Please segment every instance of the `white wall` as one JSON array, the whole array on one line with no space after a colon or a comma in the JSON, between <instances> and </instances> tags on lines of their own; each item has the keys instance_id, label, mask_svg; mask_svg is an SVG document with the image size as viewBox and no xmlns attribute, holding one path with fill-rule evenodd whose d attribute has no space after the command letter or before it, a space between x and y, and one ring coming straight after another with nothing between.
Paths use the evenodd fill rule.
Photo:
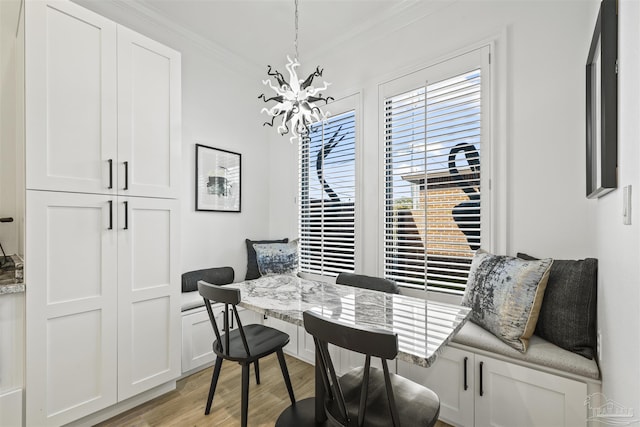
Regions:
<instances>
[{"instance_id":1,"label":"white wall","mask_svg":"<svg viewBox=\"0 0 640 427\"><path fill-rule=\"evenodd\" d=\"M236 280L244 280L246 268L245 238L258 239L269 238L269 176L267 132L260 126L262 119L259 114L260 102L257 97L262 89L257 77L259 70L252 69L215 46L166 21L150 19L115 2L77 1L76 2L136 31L182 52L182 157L181 229L182 249L182 271L229 265L235 268ZM195 211L195 147L197 143L240 153L242 157L242 184L241 213ZM255 72L255 77L248 77L247 72Z\"/></svg>"},{"instance_id":2,"label":"white wall","mask_svg":"<svg viewBox=\"0 0 640 427\"><path fill-rule=\"evenodd\" d=\"M360 207L364 213L363 273L381 274L379 196L378 84L428 65L441 58L487 40L495 40L494 66L495 92L494 158L498 172L492 183L499 202L494 213L496 226L503 230L494 237L493 250L504 253L527 252L535 256L576 259L596 255L593 214L595 203L585 198L584 70L598 3L591 1L461 1L444 3L434 12L427 3L421 3L370 33L331 49L321 57L305 59L303 51L301 61L309 70L319 63L324 69L324 77L333 84L327 93L338 98L358 90L362 92L364 121L362 146L364 187ZM297 177L288 143L281 142L272 148L271 198L280 202L271 204L271 234L291 234L296 215L295 197Z\"/></svg>"},{"instance_id":3,"label":"white wall","mask_svg":"<svg viewBox=\"0 0 640 427\"><path fill-rule=\"evenodd\" d=\"M618 189L597 201L596 254L599 260L598 291L598 327L601 333L600 367L603 375L603 392L609 398L628 408L633 408L636 419L640 419L640 313L638 309L640 301L640 209L637 201L640 196L640 179L638 138L640 134L640 54L640 3L635 0L619 0L619 13L618 138ZM632 185L632 225L622 225L622 187Z\"/></svg>"},{"instance_id":4,"label":"white wall","mask_svg":"<svg viewBox=\"0 0 640 427\"><path fill-rule=\"evenodd\" d=\"M7 254L22 253L22 244L20 228L23 216L18 206L23 199L18 185L23 181L15 178L24 171L20 147L18 143L19 134L16 118L16 110L19 97L16 84L17 80L17 64L16 35L20 6L20 0L8 0L0 2L0 217L13 217L15 221L11 223L0 223L0 242Z\"/></svg>"}]
</instances>

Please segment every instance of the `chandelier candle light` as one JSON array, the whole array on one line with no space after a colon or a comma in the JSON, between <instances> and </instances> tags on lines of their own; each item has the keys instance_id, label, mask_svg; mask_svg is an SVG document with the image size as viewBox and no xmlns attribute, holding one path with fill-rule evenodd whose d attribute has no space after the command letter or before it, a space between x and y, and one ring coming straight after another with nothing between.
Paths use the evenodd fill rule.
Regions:
<instances>
[{"instance_id":1,"label":"chandelier candle light","mask_svg":"<svg viewBox=\"0 0 640 427\"><path fill-rule=\"evenodd\" d=\"M271 117L271 121L262 124L272 126L277 117L282 116L282 123L276 128L279 134L284 135L291 131L292 135L289 142L308 134L309 126L314 122L327 120L329 113L321 111L315 103L319 101L325 101L325 104L332 100L332 96L324 98L320 92L327 89L330 83L324 82L321 87L313 87L313 81L315 77L321 77L323 70L319 67L304 80L298 78L296 68L300 66L298 59L298 0L295 0L295 56L293 60L287 55L288 62L286 68L289 74L289 82L285 81L284 76L279 72L268 65L267 75L275 78L277 86L272 83L271 79L263 80L263 84L270 87L277 95L267 98L263 93L258 97L266 102L275 101L275 105L270 108L263 108L260 112L265 112Z\"/></svg>"}]
</instances>

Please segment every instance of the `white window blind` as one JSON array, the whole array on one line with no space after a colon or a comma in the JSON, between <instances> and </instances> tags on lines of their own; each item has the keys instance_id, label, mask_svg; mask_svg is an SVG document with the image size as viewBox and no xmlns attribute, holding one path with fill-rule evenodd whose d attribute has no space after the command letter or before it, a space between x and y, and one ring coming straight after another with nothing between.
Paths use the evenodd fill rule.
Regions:
<instances>
[{"instance_id":1,"label":"white window blind","mask_svg":"<svg viewBox=\"0 0 640 427\"><path fill-rule=\"evenodd\" d=\"M355 165L356 143L355 110L332 116L326 123L317 123L311 126L310 133L301 146L300 153L300 166L299 240L300 271L322 275L336 276L340 272L354 272L355 238L355 217L356 169Z\"/></svg>"},{"instance_id":2,"label":"white window blind","mask_svg":"<svg viewBox=\"0 0 640 427\"><path fill-rule=\"evenodd\" d=\"M427 288L460 292L464 289L473 255L483 242L481 202L481 155L483 148L482 120L483 116L482 67L478 66L455 72L399 92L384 96L385 206L384 275L404 286L423 289Z\"/></svg>"}]
</instances>

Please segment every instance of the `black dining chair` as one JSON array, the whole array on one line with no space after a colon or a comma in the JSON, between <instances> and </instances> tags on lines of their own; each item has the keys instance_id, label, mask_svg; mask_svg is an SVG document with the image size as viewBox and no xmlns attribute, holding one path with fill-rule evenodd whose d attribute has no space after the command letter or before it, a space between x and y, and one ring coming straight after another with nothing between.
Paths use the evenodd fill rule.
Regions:
<instances>
[{"instance_id":1,"label":"black dining chair","mask_svg":"<svg viewBox=\"0 0 640 427\"><path fill-rule=\"evenodd\" d=\"M342 284L355 287L397 294L399 293L399 288L395 281L387 279L376 277L358 274L342 272L336 278L336 284Z\"/></svg>"},{"instance_id":2,"label":"black dining chair","mask_svg":"<svg viewBox=\"0 0 640 427\"><path fill-rule=\"evenodd\" d=\"M314 338L315 346L325 391L324 410L330 423L345 427L434 426L439 415L440 403L438 396L431 390L406 378L389 372L387 361L395 358L398 352L398 342L397 335L389 331L369 329L340 323L310 311L305 311L303 315L304 327ZM338 378L328 350L328 343L366 355L364 367L357 367ZM371 366L371 357L381 358L382 370Z\"/></svg>"},{"instance_id":3,"label":"black dining chair","mask_svg":"<svg viewBox=\"0 0 640 427\"><path fill-rule=\"evenodd\" d=\"M216 355L216 359L204 415L209 415L223 360L229 360L239 363L242 368L241 427L247 427L249 390L249 368L251 364L255 365L257 382L259 385L259 359L274 353L277 355L284 379L292 405L295 405L295 398L282 348L289 343L289 335L270 327L259 324L242 325L236 306L241 300L241 294L239 289L218 286L202 281L198 281L198 290L204 301L216 338L213 344L213 350ZM218 327L211 305L212 302L220 302L225 304L222 333ZM232 330L230 327L229 314L234 316L238 327Z\"/></svg>"}]
</instances>

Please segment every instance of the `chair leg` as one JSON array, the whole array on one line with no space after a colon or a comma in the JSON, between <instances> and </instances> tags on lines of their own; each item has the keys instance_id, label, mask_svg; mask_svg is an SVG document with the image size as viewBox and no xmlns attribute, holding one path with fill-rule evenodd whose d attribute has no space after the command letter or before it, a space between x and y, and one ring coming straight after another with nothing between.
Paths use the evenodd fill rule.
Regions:
<instances>
[{"instance_id":1,"label":"chair leg","mask_svg":"<svg viewBox=\"0 0 640 427\"><path fill-rule=\"evenodd\" d=\"M277 355L285 382L290 398L292 405L295 405L295 399L293 390L288 371L286 363L282 349L277 350Z\"/></svg>"},{"instance_id":2,"label":"chair leg","mask_svg":"<svg viewBox=\"0 0 640 427\"><path fill-rule=\"evenodd\" d=\"M249 364L242 364L242 386L241 409L241 427L247 427L248 410L249 388Z\"/></svg>"},{"instance_id":3,"label":"chair leg","mask_svg":"<svg viewBox=\"0 0 640 427\"><path fill-rule=\"evenodd\" d=\"M219 377L220 372L223 359L221 357L217 357L216 360L213 374L209 391L207 403L205 411L205 415L209 415L215 391Z\"/></svg>"},{"instance_id":4,"label":"chair leg","mask_svg":"<svg viewBox=\"0 0 640 427\"><path fill-rule=\"evenodd\" d=\"M256 381L256 384L260 384L260 380L259 365L259 360L256 360L254 364Z\"/></svg>"}]
</instances>

